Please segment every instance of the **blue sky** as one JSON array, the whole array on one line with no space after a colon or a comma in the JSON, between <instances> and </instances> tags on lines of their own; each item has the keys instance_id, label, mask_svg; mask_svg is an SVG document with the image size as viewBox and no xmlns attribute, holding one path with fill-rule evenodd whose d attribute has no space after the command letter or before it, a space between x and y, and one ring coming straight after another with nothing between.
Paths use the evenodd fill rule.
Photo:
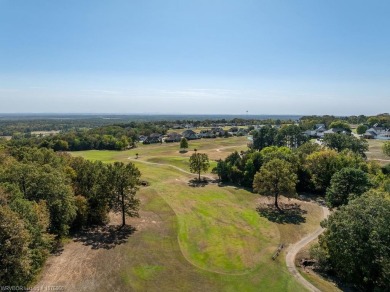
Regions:
<instances>
[{"instance_id":1,"label":"blue sky","mask_svg":"<svg viewBox=\"0 0 390 292\"><path fill-rule=\"evenodd\" d=\"M257 1L242 0L152 1L147 0L129 1L17 0L0 0L0 112L150 113L241 114L247 110L252 114L374 114L390 110L390 1L313 0Z\"/></svg>"}]
</instances>

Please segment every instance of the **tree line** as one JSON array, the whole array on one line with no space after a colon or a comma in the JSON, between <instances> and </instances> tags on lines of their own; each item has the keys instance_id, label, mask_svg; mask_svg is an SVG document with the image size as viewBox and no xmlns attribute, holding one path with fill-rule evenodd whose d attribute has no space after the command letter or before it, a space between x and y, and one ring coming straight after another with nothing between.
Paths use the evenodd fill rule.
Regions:
<instances>
[{"instance_id":1,"label":"tree line","mask_svg":"<svg viewBox=\"0 0 390 292\"><path fill-rule=\"evenodd\" d=\"M234 152L224 160L220 160L214 170L222 182L235 184L250 188L256 193L274 197L275 208L283 212L278 203L279 195L294 197L297 192L316 193L324 198L327 205L334 210L331 216L321 224L327 230L319 237L319 242L311 250L311 255L316 261L316 268L320 271L335 275L345 282L362 291L385 291L390 285L390 228L390 165L383 167L373 161L367 161L364 153L367 149L367 143L363 140L340 134L332 134L325 136L323 146L309 141L299 140L300 136L293 137L281 135L275 128L261 128L258 134L253 134L254 140L249 150L241 153ZM384 153L390 154L390 145L388 141L383 148ZM284 131L290 133L295 131Z\"/></svg>"},{"instance_id":2,"label":"tree line","mask_svg":"<svg viewBox=\"0 0 390 292\"><path fill-rule=\"evenodd\" d=\"M0 266L5 267L0 270L0 283L5 285L27 285L34 277L42 266L50 252L54 250L57 244L72 231L76 231L88 226L106 224L108 220L108 215L110 211L122 213L122 224L126 225L125 216L138 216L138 209L139 201L135 195L140 183L140 171L131 163L125 164L118 162L111 164L87 161L82 158L74 158L65 153L56 153L52 150L24 147L20 148L8 147L0 150Z\"/></svg>"}]
</instances>

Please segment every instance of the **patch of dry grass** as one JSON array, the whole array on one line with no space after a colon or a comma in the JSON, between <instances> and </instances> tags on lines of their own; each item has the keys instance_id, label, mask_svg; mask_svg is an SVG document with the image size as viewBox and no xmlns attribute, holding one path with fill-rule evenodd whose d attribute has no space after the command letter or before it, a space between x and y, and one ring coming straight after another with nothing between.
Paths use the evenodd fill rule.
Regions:
<instances>
[{"instance_id":1,"label":"patch of dry grass","mask_svg":"<svg viewBox=\"0 0 390 292\"><path fill-rule=\"evenodd\" d=\"M386 156L383 152L382 150L383 144L386 142L383 140L378 140L370 139L368 140L367 140L369 144L369 149L367 153L366 151L367 158L370 160L374 160L383 165L390 163L390 157Z\"/></svg>"}]
</instances>

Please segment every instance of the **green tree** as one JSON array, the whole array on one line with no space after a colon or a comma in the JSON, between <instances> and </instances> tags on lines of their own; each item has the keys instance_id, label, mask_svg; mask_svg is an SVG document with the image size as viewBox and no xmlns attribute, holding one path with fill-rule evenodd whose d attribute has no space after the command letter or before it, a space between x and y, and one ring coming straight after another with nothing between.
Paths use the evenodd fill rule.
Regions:
<instances>
[{"instance_id":1,"label":"green tree","mask_svg":"<svg viewBox=\"0 0 390 292\"><path fill-rule=\"evenodd\" d=\"M260 152L262 159L263 163L267 162L273 159L278 158L286 161L291 163L292 165L297 166L298 158L293 151L289 148L284 146L280 147L274 146L264 147Z\"/></svg>"},{"instance_id":2,"label":"green tree","mask_svg":"<svg viewBox=\"0 0 390 292\"><path fill-rule=\"evenodd\" d=\"M338 155L336 151L327 149L315 152L307 156L306 160L305 165L310 174L313 185L316 191L321 193L325 193L326 189L330 184L331 179L334 173L336 173L340 168L338 162Z\"/></svg>"},{"instance_id":3,"label":"green tree","mask_svg":"<svg viewBox=\"0 0 390 292\"><path fill-rule=\"evenodd\" d=\"M281 128L278 132L275 139L276 139L278 145L281 146L285 146L291 149L292 148L296 148L300 146L305 143L308 139L303 133L300 127L295 125L289 125Z\"/></svg>"},{"instance_id":4,"label":"green tree","mask_svg":"<svg viewBox=\"0 0 390 292\"><path fill-rule=\"evenodd\" d=\"M219 160L217 163L217 165L215 171L217 174L219 178L219 180L224 182L228 180L229 170L228 164L224 161L223 160Z\"/></svg>"},{"instance_id":5,"label":"green tree","mask_svg":"<svg viewBox=\"0 0 390 292\"><path fill-rule=\"evenodd\" d=\"M357 134L361 135L365 133L367 131L368 127L365 125L359 125L356 130L357 132Z\"/></svg>"},{"instance_id":6,"label":"green tree","mask_svg":"<svg viewBox=\"0 0 390 292\"><path fill-rule=\"evenodd\" d=\"M382 147L383 153L387 155L388 156L390 156L390 141L388 141L384 143Z\"/></svg>"},{"instance_id":7,"label":"green tree","mask_svg":"<svg viewBox=\"0 0 390 292\"><path fill-rule=\"evenodd\" d=\"M331 207L338 207L347 204L350 199L361 195L366 192L369 188L370 184L368 176L365 172L359 169L351 168L344 168L339 171L333 175L329 186L326 192L326 198L327 204Z\"/></svg>"},{"instance_id":8,"label":"green tree","mask_svg":"<svg viewBox=\"0 0 390 292\"><path fill-rule=\"evenodd\" d=\"M80 195L76 196L75 196L76 216L73 222L73 228L78 229L79 229L87 225L88 221L88 200L84 197Z\"/></svg>"},{"instance_id":9,"label":"green tree","mask_svg":"<svg viewBox=\"0 0 390 292\"><path fill-rule=\"evenodd\" d=\"M259 129L261 130L254 131L253 136L253 149L260 150L261 150L266 147L275 145L276 143L276 136L278 131L270 126L266 126Z\"/></svg>"},{"instance_id":10,"label":"green tree","mask_svg":"<svg viewBox=\"0 0 390 292\"><path fill-rule=\"evenodd\" d=\"M22 193L25 199L38 202L41 200L46 200L50 215L50 231L60 237L68 233L70 224L72 223L76 215L76 208L74 202L74 193L69 180L64 172L62 168L55 168L48 164L40 165L29 163L14 163L4 173L3 181L16 184Z\"/></svg>"},{"instance_id":11,"label":"green tree","mask_svg":"<svg viewBox=\"0 0 390 292\"><path fill-rule=\"evenodd\" d=\"M109 183L108 178L109 174L107 165L99 161L92 162L79 157L77 158L72 158L70 164L76 175L72 178L73 182L73 186L76 195L80 195L87 199L88 208L87 209L87 222L90 224L104 224L108 221L109 203L109 199L107 196ZM81 209L81 198L79 198L78 205Z\"/></svg>"},{"instance_id":12,"label":"green tree","mask_svg":"<svg viewBox=\"0 0 390 292\"><path fill-rule=\"evenodd\" d=\"M322 224L326 229L319 239L319 244L316 249L321 251L316 253L320 258L321 267L328 267L344 281L354 284L360 291L387 291L390 286L390 253L389 249L390 243L390 199L389 194L376 192L372 191L353 200L347 205L343 206L337 211L330 215L329 219Z\"/></svg>"},{"instance_id":13,"label":"green tree","mask_svg":"<svg viewBox=\"0 0 390 292\"><path fill-rule=\"evenodd\" d=\"M339 134L335 133L336 134L326 134L323 139L324 145L331 149L333 149L339 152L343 151L344 150L350 150L361 155L361 156L365 157L365 153L368 149L368 144L366 140L343 134Z\"/></svg>"},{"instance_id":14,"label":"green tree","mask_svg":"<svg viewBox=\"0 0 390 292\"><path fill-rule=\"evenodd\" d=\"M26 230L24 222L18 217L17 213L13 212L8 206L0 206L0 266L2 267L0 270L0 283L3 285L26 285L31 278L31 265L30 252L28 247L31 242L31 237L28 231Z\"/></svg>"},{"instance_id":15,"label":"green tree","mask_svg":"<svg viewBox=\"0 0 390 292\"><path fill-rule=\"evenodd\" d=\"M350 125L347 122L339 120L335 120L337 121L333 121L329 126L329 128L337 128L342 129L348 132L352 132L351 131Z\"/></svg>"},{"instance_id":16,"label":"green tree","mask_svg":"<svg viewBox=\"0 0 390 292\"><path fill-rule=\"evenodd\" d=\"M115 162L108 166L110 186L111 197L111 205L114 212L121 212L122 216L122 226L126 225L126 221L125 219L126 215L133 217L138 217L139 201L135 196L137 191L140 184L140 178L141 174L139 170L131 163L125 164L121 162Z\"/></svg>"},{"instance_id":17,"label":"green tree","mask_svg":"<svg viewBox=\"0 0 390 292\"><path fill-rule=\"evenodd\" d=\"M248 187L251 187L253 184L253 179L256 172L254 164L252 160L250 159L248 159L245 164L244 172L243 176L244 176L243 180L243 184Z\"/></svg>"},{"instance_id":18,"label":"green tree","mask_svg":"<svg viewBox=\"0 0 390 292\"><path fill-rule=\"evenodd\" d=\"M370 126L371 127L375 125L376 124L380 123L380 119L377 117L372 117L368 118L367 122Z\"/></svg>"},{"instance_id":19,"label":"green tree","mask_svg":"<svg viewBox=\"0 0 390 292\"><path fill-rule=\"evenodd\" d=\"M278 204L278 199L279 195L291 196L295 194L295 188L297 181L297 177L291 164L288 162L278 158L276 158L264 164L254 177L253 186L254 191L263 195L274 196L275 200L274 205L280 212L281 210Z\"/></svg>"},{"instance_id":20,"label":"green tree","mask_svg":"<svg viewBox=\"0 0 390 292\"><path fill-rule=\"evenodd\" d=\"M182 151L186 151L188 148L189 147L187 139L184 137L182 137L180 143L180 150Z\"/></svg>"},{"instance_id":21,"label":"green tree","mask_svg":"<svg viewBox=\"0 0 390 292\"><path fill-rule=\"evenodd\" d=\"M201 172L207 172L208 169L210 165L208 155L203 153L195 153L191 155L190 160L190 171L193 173L197 173L198 175L198 179L200 182L201 178L200 176Z\"/></svg>"}]
</instances>

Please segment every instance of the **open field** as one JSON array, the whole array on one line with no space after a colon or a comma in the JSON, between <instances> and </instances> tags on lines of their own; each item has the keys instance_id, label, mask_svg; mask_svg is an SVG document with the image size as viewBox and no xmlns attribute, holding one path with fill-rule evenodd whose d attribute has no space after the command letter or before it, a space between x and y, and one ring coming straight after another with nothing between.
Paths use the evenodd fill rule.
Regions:
<instances>
[{"instance_id":1,"label":"open field","mask_svg":"<svg viewBox=\"0 0 390 292\"><path fill-rule=\"evenodd\" d=\"M235 150L239 151L247 149L248 140L247 137L231 137L229 138L201 139L188 141L189 145L188 152L184 153L179 153L179 143L147 144L148 145L138 144L138 147L127 151L98 151L100 150L87 151L73 152L72 155L77 156L81 156L91 160L100 160L104 162L123 161L127 161L128 158L132 159L136 159L136 152L139 156L138 160L145 161L172 164L183 168L189 170L188 158L193 154L195 147L200 153L204 153L208 154L211 163L213 166L213 161L224 158Z\"/></svg>"},{"instance_id":2,"label":"open field","mask_svg":"<svg viewBox=\"0 0 390 292\"><path fill-rule=\"evenodd\" d=\"M369 149L367 153L366 151L367 158L370 160L374 160L383 165L390 163L390 157L386 156L382 151L382 147L385 142L384 140L378 140L371 139L367 140L369 144Z\"/></svg>"},{"instance_id":3,"label":"open field","mask_svg":"<svg viewBox=\"0 0 390 292\"><path fill-rule=\"evenodd\" d=\"M194 176L171 166L188 169L188 157L191 153L182 154L178 153L178 143L158 145L143 145L138 148L123 152L107 151L89 151L72 153L93 160L101 160L107 162L132 160L140 170L144 179L150 182L150 186L141 188L138 194L141 200L140 218L133 218L128 221L136 230L128 234L126 240L107 245L101 236L90 235L83 238L77 238L67 245L61 255L51 257L36 285L64 286L68 291L306 291L290 274L285 264L285 249L274 262L272 256L280 243L291 244L318 228L322 212L321 207L309 201L300 201L293 199L282 199L281 203L290 206L298 206L299 214L281 221L275 221L271 213L263 213L257 208L270 203L273 199L259 196L240 188L219 185L211 182L202 186L194 186L191 182ZM245 137L237 138L190 141L190 147L209 154L214 159L223 158L234 150L244 149L247 142ZM111 224L118 224L119 218L113 214ZM139 153L139 159L135 160L135 153Z\"/></svg>"},{"instance_id":4,"label":"open field","mask_svg":"<svg viewBox=\"0 0 390 292\"><path fill-rule=\"evenodd\" d=\"M60 131L54 130L50 131L32 131L31 134L34 135L41 136L39 135L43 136L47 136L54 135L60 133Z\"/></svg>"}]
</instances>

